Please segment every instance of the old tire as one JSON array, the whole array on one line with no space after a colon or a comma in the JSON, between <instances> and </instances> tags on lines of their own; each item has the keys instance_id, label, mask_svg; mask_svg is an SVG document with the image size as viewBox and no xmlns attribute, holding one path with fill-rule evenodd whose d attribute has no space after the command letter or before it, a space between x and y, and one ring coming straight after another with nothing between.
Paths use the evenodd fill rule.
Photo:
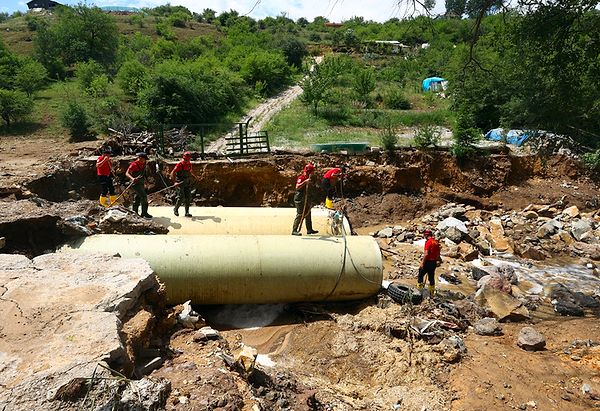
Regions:
<instances>
[{"instance_id":1,"label":"old tire","mask_svg":"<svg viewBox=\"0 0 600 411\"><path fill-rule=\"evenodd\" d=\"M387 289L388 295L396 302L402 304L408 303L415 304L420 304L423 298L419 290L414 287L398 284L390 284Z\"/></svg>"}]
</instances>

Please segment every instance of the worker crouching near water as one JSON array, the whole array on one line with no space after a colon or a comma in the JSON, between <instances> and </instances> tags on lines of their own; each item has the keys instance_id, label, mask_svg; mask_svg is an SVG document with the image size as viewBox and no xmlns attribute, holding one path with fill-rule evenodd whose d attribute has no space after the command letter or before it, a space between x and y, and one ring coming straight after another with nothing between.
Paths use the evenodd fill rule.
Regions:
<instances>
[{"instance_id":1,"label":"worker crouching near water","mask_svg":"<svg viewBox=\"0 0 600 411\"><path fill-rule=\"evenodd\" d=\"M424 280L425 273L427 274L429 283L429 293L432 298L436 294L435 287L435 271L438 263L441 259L440 254L440 247L439 242L435 239L431 230L427 229L423 233L426 240L423 258L419 267L417 289L423 289L425 285Z\"/></svg>"},{"instance_id":2,"label":"worker crouching near water","mask_svg":"<svg viewBox=\"0 0 600 411\"><path fill-rule=\"evenodd\" d=\"M300 236L301 232L300 231L303 218L306 224L307 234L315 234L319 232L312 228L311 205L308 198L308 190L311 176L315 169L314 164L307 164L304 168L301 175L297 178L295 187L296 189L294 196L294 202L297 212L293 225L292 235Z\"/></svg>"},{"instance_id":3,"label":"worker crouching near water","mask_svg":"<svg viewBox=\"0 0 600 411\"><path fill-rule=\"evenodd\" d=\"M112 179L112 163L110 157L112 152L109 146L102 149L102 153L98 158L96 162L97 173L101 188L101 193L99 198L99 202L103 207L108 207L114 203L116 199L115 191ZM110 198L106 196L110 194Z\"/></svg>"},{"instance_id":4,"label":"worker crouching near water","mask_svg":"<svg viewBox=\"0 0 600 411\"><path fill-rule=\"evenodd\" d=\"M191 161L191 152L184 152L182 161L178 162L170 174L170 177L174 184L178 185L178 193L174 210L174 215L179 217L179 208L183 202L186 217L190 217L192 216L189 210L192 197L191 192L192 178L199 179L193 172Z\"/></svg>"},{"instance_id":5,"label":"worker crouching near water","mask_svg":"<svg viewBox=\"0 0 600 411\"><path fill-rule=\"evenodd\" d=\"M137 159L130 164L126 172L126 177L130 179L132 184L132 187L135 193L133 207L133 211L137 214L139 214L139 208L141 204L141 212L140 216L146 218L152 218L152 216L148 214L148 201L145 189L146 164L148 157L146 153L141 152L136 154Z\"/></svg>"}]
</instances>

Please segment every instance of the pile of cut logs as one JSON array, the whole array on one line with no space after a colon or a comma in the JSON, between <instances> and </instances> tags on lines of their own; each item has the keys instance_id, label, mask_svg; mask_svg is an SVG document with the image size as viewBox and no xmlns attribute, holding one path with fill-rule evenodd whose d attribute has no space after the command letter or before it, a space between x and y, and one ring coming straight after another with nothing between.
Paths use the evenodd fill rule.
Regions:
<instances>
[{"instance_id":1,"label":"pile of cut logs","mask_svg":"<svg viewBox=\"0 0 600 411\"><path fill-rule=\"evenodd\" d=\"M109 132L111 133L111 137L107 143L111 147L113 152L125 155L141 152L152 153L161 149L160 136L158 132L145 131L125 133L109 128ZM184 127L179 129L175 128L168 130L164 130L163 134L164 138L164 154L171 155L185 150L187 145L194 140L194 134Z\"/></svg>"}]
</instances>

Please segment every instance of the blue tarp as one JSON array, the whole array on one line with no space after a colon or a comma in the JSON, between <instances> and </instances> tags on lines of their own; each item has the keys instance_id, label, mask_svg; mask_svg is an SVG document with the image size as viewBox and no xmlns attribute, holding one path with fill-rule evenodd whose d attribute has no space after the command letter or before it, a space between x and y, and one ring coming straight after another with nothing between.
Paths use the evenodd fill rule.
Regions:
<instances>
[{"instance_id":1,"label":"blue tarp","mask_svg":"<svg viewBox=\"0 0 600 411\"><path fill-rule=\"evenodd\" d=\"M531 136L531 132L527 131L519 130L510 130L506 132L501 128L497 128L489 131L485 134L485 138L492 141L503 141L505 137L505 139L508 144L511 144L519 147Z\"/></svg>"},{"instance_id":2,"label":"blue tarp","mask_svg":"<svg viewBox=\"0 0 600 411\"><path fill-rule=\"evenodd\" d=\"M424 79L422 83L422 87L423 91L429 91L431 87L432 83L441 83L447 80L443 79L445 78L437 77L430 77L425 79Z\"/></svg>"}]
</instances>

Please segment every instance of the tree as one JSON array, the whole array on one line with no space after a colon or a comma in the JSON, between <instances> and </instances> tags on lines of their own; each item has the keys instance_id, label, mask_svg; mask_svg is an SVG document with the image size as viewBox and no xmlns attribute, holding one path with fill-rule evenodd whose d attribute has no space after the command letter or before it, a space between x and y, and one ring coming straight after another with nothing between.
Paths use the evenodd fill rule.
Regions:
<instances>
[{"instance_id":1,"label":"tree","mask_svg":"<svg viewBox=\"0 0 600 411\"><path fill-rule=\"evenodd\" d=\"M278 47L282 50L286 58L288 65L300 68L302 65L303 58L308 54L308 51L305 43L300 40L296 37L287 35L287 36L282 37L279 41Z\"/></svg>"},{"instance_id":2,"label":"tree","mask_svg":"<svg viewBox=\"0 0 600 411\"><path fill-rule=\"evenodd\" d=\"M23 57L20 62L20 66L14 76L14 87L26 92L29 97L36 91L40 90L45 84L47 77L47 71L40 63L28 57Z\"/></svg>"},{"instance_id":3,"label":"tree","mask_svg":"<svg viewBox=\"0 0 600 411\"><path fill-rule=\"evenodd\" d=\"M117 26L112 16L103 12L100 8L96 7L91 8L84 5L79 5L73 8L67 7L60 7L56 8L57 20L48 26L39 28L38 34L35 39L34 47L38 59L46 68L52 76L64 76L64 67L81 61L94 60L106 67L110 66L115 62L119 40Z\"/></svg>"},{"instance_id":4,"label":"tree","mask_svg":"<svg viewBox=\"0 0 600 411\"><path fill-rule=\"evenodd\" d=\"M7 127L10 127L11 122L15 122L27 115L30 114L33 108L33 100L25 93L21 91L15 90L0 89L0 116L4 121Z\"/></svg>"},{"instance_id":5,"label":"tree","mask_svg":"<svg viewBox=\"0 0 600 411\"><path fill-rule=\"evenodd\" d=\"M317 115L318 106L320 102L324 101L325 95L332 85L332 79L322 70L320 66L315 64L313 67L312 71L309 71L300 84L303 91L302 95L300 97L301 101L312 107L313 113Z\"/></svg>"},{"instance_id":6,"label":"tree","mask_svg":"<svg viewBox=\"0 0 600 411\"><path fill-rule=\"evenodd\" d=\"M372 69L357 69L354 74L352 86L354 91L358 97L359 101L360 101L368 105L369 101L369 95L375 88L376 83L374 74Z\"/></svg>"},{"instance_id":7,"label":"tree","mask_svg":"<svg viewBox=\"0 0 600 411\"><path fill-rule=\"evenodd\" d=\"M446 15L460 18L465 12L466 2L466 0L445 0Z\"/></svg>"},{"instance_id":8,"label":"tree","mask_svg":"<svg viewBox=\"0 0 600 411\"><path fill-rule=\"evenodd\" d=\"M67 106L62 115L61 122L63 126L69 130L70 134L70 141L77 142L95 139L94 135L90 129L91 125L86 111L82 105L74 101L70 101Z\"/></svg>"}]
</instances>

